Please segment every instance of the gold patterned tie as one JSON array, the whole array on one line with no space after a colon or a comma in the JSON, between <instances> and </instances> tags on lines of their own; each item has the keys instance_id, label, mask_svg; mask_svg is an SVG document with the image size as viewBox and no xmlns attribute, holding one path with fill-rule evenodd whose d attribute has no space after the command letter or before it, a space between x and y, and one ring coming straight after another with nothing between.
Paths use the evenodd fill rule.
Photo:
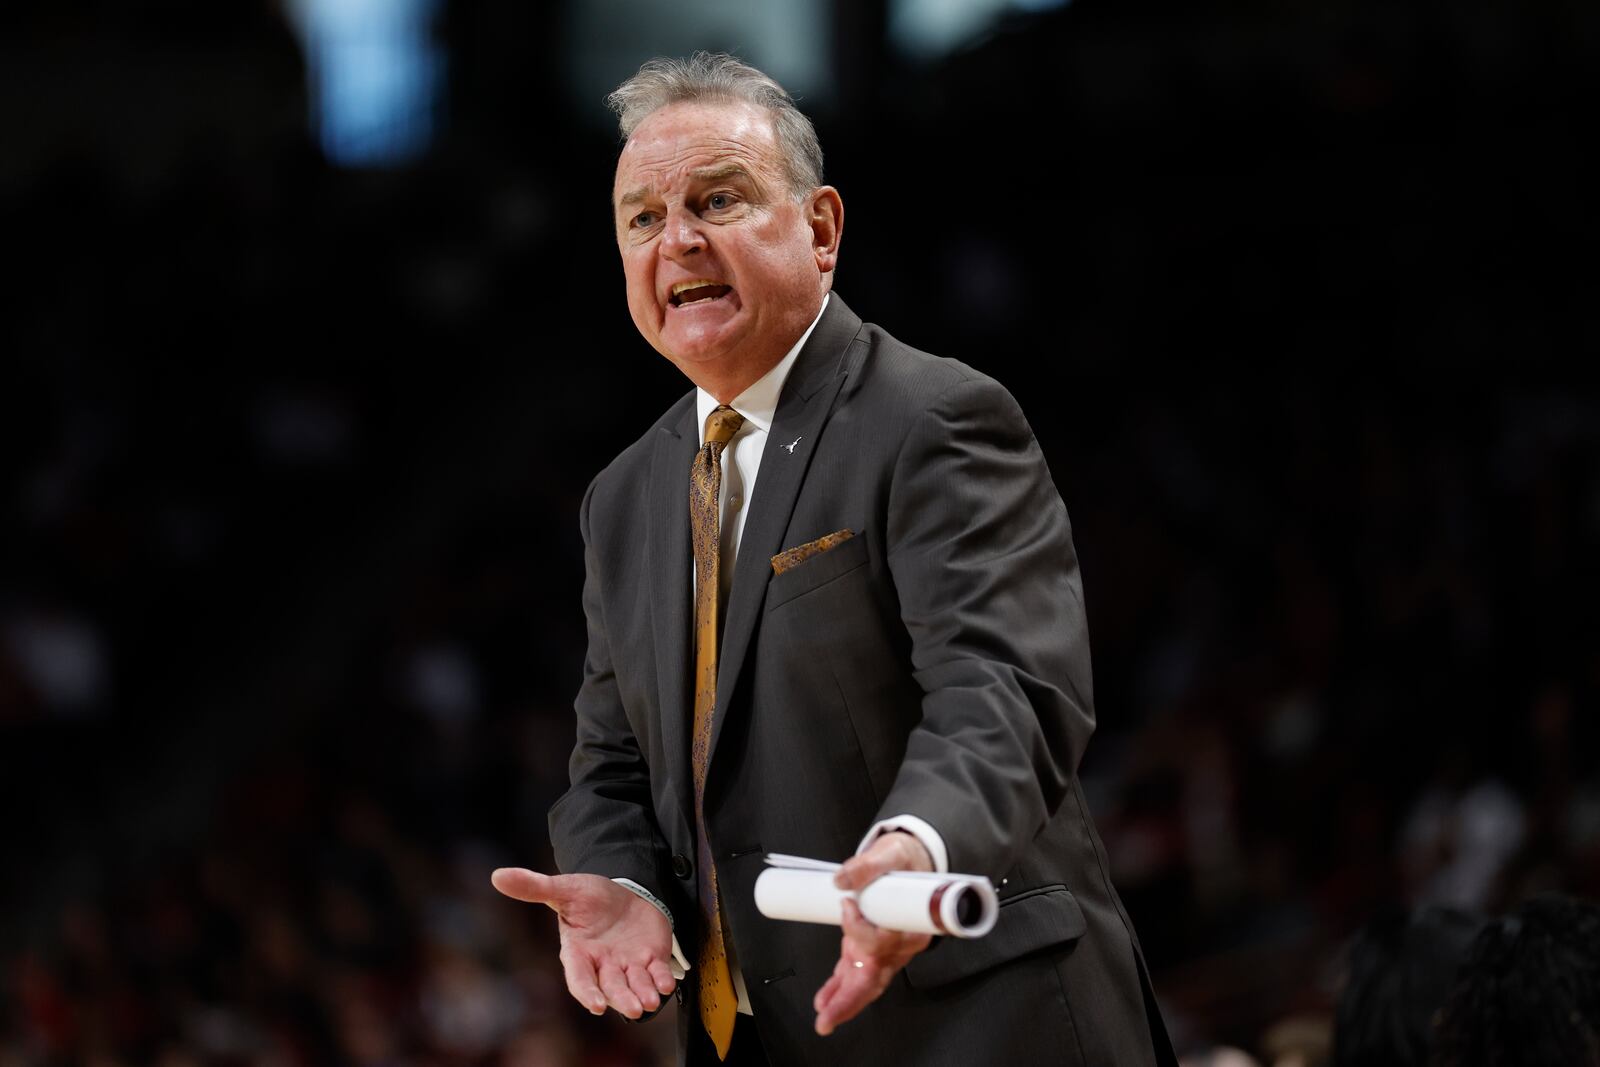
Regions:
<instances>
[{"instance_id":1,"label":"gold patterned tie","mask_svg":"<svg viewBox=\"0 0 1600 1067\"><path fill-rule=\"evenodd\" d=\"M692 766L698 857L697 872L704 931L698 961L700 1018L721 1059L725 1059L732 1038L736 1009L736 998L727 956L716 877L704 817L704 793L716 696L720 557L719 500L722 451L744 422L742 414L720 405L707 416L703 446L695 457L690 480L690 509L694 562L696 572L694 706L692 742Z\"/></svg>"}]
</instances>

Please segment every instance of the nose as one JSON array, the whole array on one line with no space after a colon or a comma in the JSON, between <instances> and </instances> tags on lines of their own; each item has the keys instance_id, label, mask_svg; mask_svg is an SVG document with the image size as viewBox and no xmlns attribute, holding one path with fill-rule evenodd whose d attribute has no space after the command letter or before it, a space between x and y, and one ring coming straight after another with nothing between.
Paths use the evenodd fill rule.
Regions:
<instances>
[{"instance_id":1,"label":"nose","mask_svg":"<svg viewBox=\"0 0 1600 1067\"><path fill-rule=\"evenodd\" d=\"M670 210L664 225L661 244L662 253L673 260L691 256L703 250L705 245L704 236L699 226L699 220L691 213L681 208Z\"/></svg>"}]
</instances>

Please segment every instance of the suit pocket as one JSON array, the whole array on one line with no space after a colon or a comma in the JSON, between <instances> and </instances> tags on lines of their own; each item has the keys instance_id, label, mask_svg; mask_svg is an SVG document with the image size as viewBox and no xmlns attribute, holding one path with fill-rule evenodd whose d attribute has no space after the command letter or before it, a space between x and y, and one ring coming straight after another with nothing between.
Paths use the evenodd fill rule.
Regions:
<instances>
[{"instance_id":1,"label":"suit pocket","mask_svg":"<svg viewBox=\"0 0 1600 1067\"><path fill-rule=\"evenodd\" d=\"M771 557L770 562L775 575L779 575L815 557L833 549L854 536L854 532L848 529L843 529L798 546L783 551Z\"/></svg>"},{"instance_id":2,"label":"suit pocket","mask_svg":"<svg viewBox=\"0 0 1600 1067\"><path fill-rule=\"evenodd\" d=\"M867 563L866 537L854 535L773 576L768 588L767 607L768 612L788 601L813 590Z\"/></svg>"},{"instance_id":3,"label":"suit pocket","mask_svg":"<svg viewBox=\"0 0 1600 1067\"><path fill-rule=\"evenodd\" d=\"M904 972L913 988L930 989L965 978L1035 951L1078 940L1088 928L1080 907L1072 893L1063 885L1050 885L1022 892L1001 902L997 925L986 937L968 940L943 938L908 962Z\"/></svg>"}]
</instances>

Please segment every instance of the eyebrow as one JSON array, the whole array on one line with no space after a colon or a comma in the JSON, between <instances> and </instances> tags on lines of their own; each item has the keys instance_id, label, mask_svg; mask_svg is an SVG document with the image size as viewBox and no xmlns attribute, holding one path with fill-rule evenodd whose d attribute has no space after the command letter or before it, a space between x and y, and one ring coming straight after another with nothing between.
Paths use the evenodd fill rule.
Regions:
<instances>
[{"instance_id":1,"label":"eyebrow","mask_svg":"<svg viewBox=\"0 0 1600 1067\"><path fill-rule=\"evenodd\" d=\"M750 175L746 168L736 163L727 163L719 166L703 168L690 172L691 179L704 183L714 182L736 177L752 180Z\"/></svg>"},{"instance_id":2,"label":"eyebrow","mask_svg":"<svg viewBox=\"0 0 1600 1067\"><path fill-rule=\"evenodd\" d=\"M692 181L703 184L725 180L731 178L742 178L748 181L754 181L746 167L736 163L728 163L717 166L702 168L689 172L689 177ZM654 186L644 186L629 191L621 196L618 202L619 206L633 205L644 202L654 191Z\"/></svg>"}]
</instances>

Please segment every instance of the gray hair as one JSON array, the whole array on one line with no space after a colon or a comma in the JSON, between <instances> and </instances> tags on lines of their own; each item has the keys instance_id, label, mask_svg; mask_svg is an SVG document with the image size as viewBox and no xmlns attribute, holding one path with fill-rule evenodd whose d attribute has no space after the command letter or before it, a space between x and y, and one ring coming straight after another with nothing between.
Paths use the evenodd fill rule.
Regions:
<instances>
[{"instance_id":1,"label":"gray hair","mask_svg":"<svg viewBox=\"0 0 1600 1067\"><path fill-rule=\"evenodd\" d=\"M799 110L790 94L768 75L727 54L698 51L686 59L656 58L648 61L608 96L605 103L618 115L621 135L626 141L649 114L670 104L689 101L743 101L765 109L771 116L786 175L793 194L799 199L822 184L823 160L821 147L811 121Z\"/></svg>"}]
</instances>

